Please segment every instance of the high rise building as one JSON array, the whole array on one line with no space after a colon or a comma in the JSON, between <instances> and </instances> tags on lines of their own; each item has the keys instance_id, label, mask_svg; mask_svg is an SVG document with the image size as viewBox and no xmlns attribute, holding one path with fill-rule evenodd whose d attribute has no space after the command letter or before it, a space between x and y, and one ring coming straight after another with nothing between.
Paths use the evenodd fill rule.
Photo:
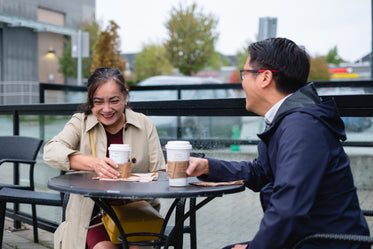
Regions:
<instances>
[{"instance_id":1,"label":"high rise building","mask_svg":"<svg viewBox=\"0 0 373 249\"><path fill-rule=\"evenodd\" d=\"M259 26L258 41L260 41L269 38L273 38L277 36L277 18L271 17L261 17L259 20Z\"/></svg>"}]
</instances>

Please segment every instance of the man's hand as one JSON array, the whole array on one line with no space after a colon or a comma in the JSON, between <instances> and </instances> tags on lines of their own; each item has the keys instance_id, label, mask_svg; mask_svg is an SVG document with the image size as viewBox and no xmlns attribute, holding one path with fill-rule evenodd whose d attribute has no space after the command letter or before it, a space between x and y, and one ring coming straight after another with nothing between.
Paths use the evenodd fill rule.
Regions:
<instances>
[{"instance_id":1,"label":"man's hand","mask_svg":"<svg viewBox=\"0 0 373 249\"><path fill-rule=\"evenodd\" d=\"M232 246L232 249L246 249L247 247L247 245L243 244L245 245L240 244L236 244L233 248Z\"/></svg>"},{"instance_id":2,"label":"man's hand","mask_svg":"<svg viewBox=\"0 0 373 249\"><path fill-rule=\"evenodd\" d=\"M203 174L209 174L209 169L208 160L204 158L190 157L189 160L189 165L186 171L187 175L191 177L194 177L199 176Z\"/></svg>"}]
</instances>

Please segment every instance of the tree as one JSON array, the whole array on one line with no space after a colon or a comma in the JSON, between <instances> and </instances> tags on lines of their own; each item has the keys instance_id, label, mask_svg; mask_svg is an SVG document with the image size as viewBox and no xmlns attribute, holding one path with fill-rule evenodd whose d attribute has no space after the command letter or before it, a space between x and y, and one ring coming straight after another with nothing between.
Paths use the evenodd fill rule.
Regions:
<instances>
[{"instance_id":1,"label":"tree","mask_svg":"<svg viewBox=\"0 0 373 249\"><path fill-rule=\"evenodd\" d=\"M231 62L227 56L223 55L221 55L221 59L223 67L224 66L231 66Z\"/></svg>"},{"instance_id":2,"label":"tree","mask_svg":"<svg viewBox=\"0 0 373 249\"><path fill-rule=\"evenodd\" d=\"M126 65L126 59L120 59L120 39L117 30L119 27L114 21L110 21L108 26L105 30L101 32L96 43L94 47L93 62L92 61L91 71L94 71L98 67L113 67L117 68L122 72L124 72Z\"/></svg>"},{"instance_id":3,"label":"tree","mask_svg":"<svg viewBox=\"0 0 373 249\"><path fill-rule=\"evenodd\" d=\"M214 46L218 36L216 29L217 21L213 15L204 15L201 11L197 12L197 6L195 3L184 10L181 5L179 9L173 7L171 11L171 16L166 25L169 35L168 41L166 39L165 45L167 56L174 67L178 68L180 72L186 75L191 75L206 67L210 59L214 54L215 50Z\"/></svg>"},{"instance_id":4,"label":"tree","mask_svg":"<svg viewBox=\"0 0 373 249\"><path fill-rule=\"evenodd\" d=\"M83 22L80 28L83 32L89 32L89 47L90 57L82 58L82 74L84 78L88 78L90 74L90 71L92 63L92 59L93 49L98 37L100 30L99 24L94 20L91 22L87 21ZM66 77L77 78L77 58L71 57L71 48L72 44L70 39L66 39L64 42L64 47L62 56L59 60L60 68L59 66L58 72L62 73Z\"/></svg>"},{"instance_id":5,"label":"tree","mask_svg":"<svg viewBox=\"0 0 373 249\"><path fill-rule=\"evenodd\" d=\"M140 81L154 75L170 75L172 72L172 65L168 60L166 56L166 51L164 47L159 45L152 44L143 46L142 51L136 55L135 63L135 73L138 81Z\"/></svg>"},{"instance_id":6,"label":"tree","mask_svg":"<svg viewBox=\"0 0 373 249\"><path fill-rule=\"evenodd\" d=\"M330 75L328 71L329 69L328 65L327 58L326 56L317 56L312 58L311 59L311 63L310 72L308 80L311 81L324 80L328 80L330 79Z\"/></svg>"},{"instance_id":7,"label":"tree","mask_svg":"<svg viewBox=\"0 0 373 249\"><path fill-rule=\"evenodd\" d=\"M338 54L338 50L336 45L334 48L330 49L326 57L327 63L332 64L339 67L340 63L345 62Z\"/></svg>"},{"instance_id":8,"label":"tree","mask_svg":"<svg viewBox=\"0 0 373 249\"><path fill-rule=\"evenodd\" d=\"M241 81L240 74L240 72L239 71L244 68L244 64L245 65L249 54L248 53L248 48L251 43L253 43L250 41L248 41L246 42L247 46L243 47L238 51L237 51L236 55L237 67L237 74L239 77L239 82Z\"/></svg>"},{"instance_id":9,"label":"tree","mask_svg":"<svg viewBox=\"0 0 373 249\"><path fill-rule=\"evenodd\" d=\"M223 64L223 61L221 56L219 52L214 52L211 56L207 63L206 67L202 69L220 70Z\"/></svg>"},{"instance_id":10,"label":"tree","mask_svg":"<svg viewBox=\"0 0 373 249\"><path fill-rule=\"evenodd\" d=\"M245 65L249 54L248 53L248 49L247 49L250 43L249 43L247 47L243 47L240 51L237 51L236 55L237 65L237 69L238 71L242 69L243 69L244 65Z\"/></svg>"}]
</instances>

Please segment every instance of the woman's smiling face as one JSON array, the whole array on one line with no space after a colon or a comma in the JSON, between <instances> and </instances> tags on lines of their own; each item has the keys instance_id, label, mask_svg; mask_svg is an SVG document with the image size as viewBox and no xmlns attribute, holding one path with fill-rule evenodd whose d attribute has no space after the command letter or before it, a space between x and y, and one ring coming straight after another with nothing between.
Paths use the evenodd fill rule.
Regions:
<instances>
[{"instance_id":1,"label":"woman's smiling face","mask_svg":"<svg viewBox=\"0 0 373 249\"><path fill-rule=\"evenodd\" d=\"M119 85L112 80L111 80L99 86L94 93L93 98L93 103L92 112L100 122L104 125L106 130L110 132L111 131L116 130L122 128L125 122L124 110L126 105L126 99L128 95L124 96L120 89Z\"/></svg>"}]
</instances>

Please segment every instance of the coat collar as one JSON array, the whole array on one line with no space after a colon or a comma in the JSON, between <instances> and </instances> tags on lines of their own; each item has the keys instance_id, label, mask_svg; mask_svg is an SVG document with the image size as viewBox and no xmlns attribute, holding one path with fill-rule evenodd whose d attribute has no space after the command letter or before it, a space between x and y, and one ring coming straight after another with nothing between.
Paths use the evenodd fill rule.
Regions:
<instances>
[{"instance_id":1,"label":"coat collar","mask_svg":"<svg viewBox=\"0 0 373 249\"><path fill-rule=\"evenodd\" d=\"M270 126L263 132L257 135L263 140L268 140L271 135L274 131L274 129L282 118L287 115L288 112L296 108L299 108L311 105L319 104L321 102L320 98L317 93L316 88L312 82L296 91L292 95L285 99L285 100L279 108Z\"/></svg>"},{"instance_id":2,"label":"coat collar","mask_svg":"<svg viewBox=\"0 0 373 249\"><path fill-rule=\"evenodd\" d=\"M285 114L287 112L292 109L297 108L303 107L321 103L320 98L317 93L316 89L313 83L311 83L301 88L295 92L291 96L287 98L279 108L274 118L273 122L275 122L282 118Z\"/></svg>"},{"instance_id":3,"label":"coat collar","mask_svg":"<svg viewBox=\"0 0 373 249\"><path fill-rule=\"evenodd\" d=\"M136 127L141 128L141 124L138 118L138 117L134 111L128 108L126 108L125 112L126 118L126 122L125 126L130 125L132 125ZM86 132L87 132L92 129L97 125L103 125L97 120L96 116L91 113L92 114L87 115L86 118Z\"/></svg>"}]
</instances>

